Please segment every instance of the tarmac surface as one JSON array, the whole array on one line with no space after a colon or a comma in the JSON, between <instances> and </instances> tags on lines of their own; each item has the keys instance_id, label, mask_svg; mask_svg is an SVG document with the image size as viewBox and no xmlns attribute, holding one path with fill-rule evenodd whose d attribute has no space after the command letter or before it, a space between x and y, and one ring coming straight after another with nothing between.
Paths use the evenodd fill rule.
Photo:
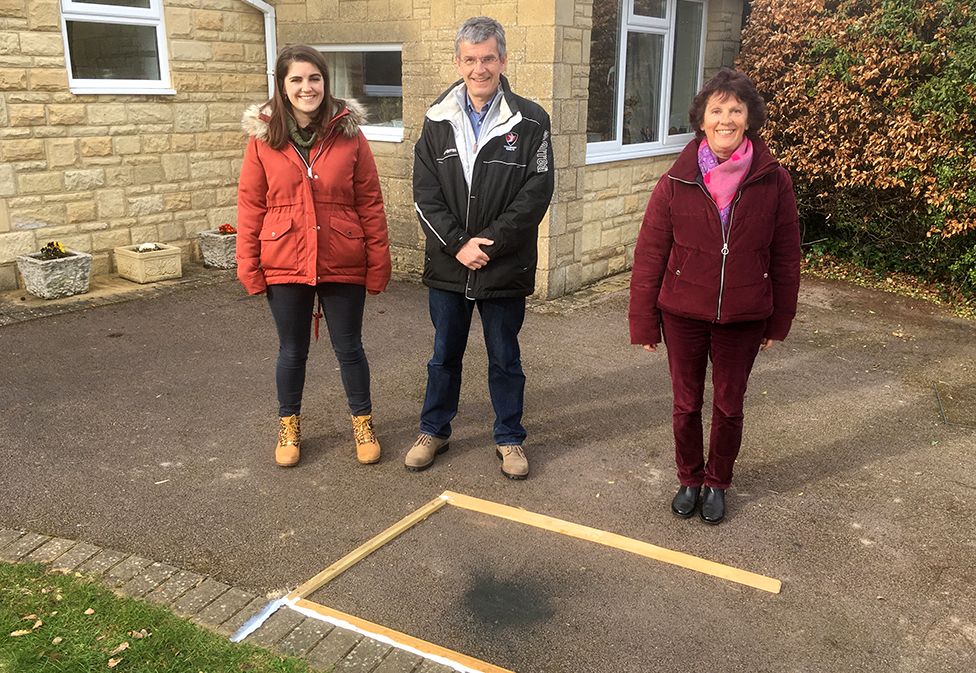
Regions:
<instances>
[{"instance_id":1,"label":"tarmac surface","mask_svg":"<svg viewBox=\"0 0 976 673\"><path fill-rule=\"evenodd\" d=\"M923 302L804 277L797 320L788 340L758 358L746 403L746 429L726 522L716 527L672 517L668 506L675 487L670 429L670 392L665 353L648 354L628 344L625 279L617 279L574 299L533 305L522 333L530 479L516 483L501 476L492 441L483 340L476 320L468 349L461 407L449 450L426 473L406 473L401 458L415 437L432 335L423 286L402 280L368 301L364 338L372 369L374 415L385 458L375 467L356 464L347 409L326 332L312 350L303 406L303 463L291 470L276 469L271 457L276 425L273 372L277 338L264 300L244 294L225 274L161 291L142 291L133 302L76 304L72 312L26 306L15 295L0 296L0 407L0 526L84 541L164 561L261 594L290 590L440 493L450 490L591 526L780 579L783 593L774 595L570 538L446 507L312 596L319 602L521 673L586 671L590 673L718 669L726 671L971 671L976 660L976 359L976 325Z\"/></svg>"}]
</instances>

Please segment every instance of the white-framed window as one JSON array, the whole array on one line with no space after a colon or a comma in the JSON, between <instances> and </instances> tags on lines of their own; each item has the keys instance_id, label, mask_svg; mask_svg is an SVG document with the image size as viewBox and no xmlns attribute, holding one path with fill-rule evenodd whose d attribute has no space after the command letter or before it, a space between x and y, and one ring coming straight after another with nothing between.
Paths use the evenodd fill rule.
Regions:
<instances>
[{"instance_id":1,"label":"white-framed window","mask_svg":"<svg viewBox=\"0 0 976 673\"><path fill-rule=\"evenodd\" d=\"M695 134L688 121L688 107L701 85L706 25L707 0L593 0L593 16L587 125L587 163L598 163L673 153L685 145Z\"/></svg>"},{"instance_id":2,"label":"white-framed window","mask_svg":"<svg viewBox=\"0 0 976 673\"><path fill-rule=\"evenodd\" d=\"M324 55L329 67L332 92L338 98L353 98L364 105L368 112L368 123L360 127L367 139L377 141L403 142L402 45L398 44L355 45L319 45L315 47Z\"/></svg>"},{"instance_id":3,"label":"white-framed window","mask_svg":"<svg viewBox=\"0 0 976 673\"><path fill-rule=\"evenodd\" d=\"M162 0L61 0L62 29L70 92L78 94L176 94L171 88L166 37L163 22Z\"/></svg>"}]
</instances>

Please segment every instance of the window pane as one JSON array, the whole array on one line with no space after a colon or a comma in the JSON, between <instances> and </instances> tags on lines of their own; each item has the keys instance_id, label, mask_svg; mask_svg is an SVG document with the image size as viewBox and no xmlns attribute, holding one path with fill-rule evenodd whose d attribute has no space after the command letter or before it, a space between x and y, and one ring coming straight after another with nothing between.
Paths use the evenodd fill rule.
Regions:
<instances>
[{"instance_id":1,"label":"window pane","mask_svg":"<svg viewBox=\"0 0 976 673\"><path fill-rule=\"evenodd\" d=\"M658 18L664 18L666 13L667 0L633 0L633 15Z\"/></svg>"},{"instance_id":2,"label":"window pane","mask_svg":"<svg viewBox=\"0 0 976 673\"><path fill-rule=\"evenodd\" d=\"M660 96L661 92L663 49L665 40L663 35L631 32L627 36L626 75L624 90L623 134L622 144L630 144L657 141L659 134Z\"/></svg>"},{"instance_id":3,"label":"window pane","mask_svg":"<svg viewBox=\"0 0 976 673\"><path fill-rule=\"evenodd\" d=\"M594 0L592 14L591 52L587 115L587 142L595 142L616 140L617 63L619 47L620 0Z\"/></svg>"},{"instance_id":4,"label":"window pane","mask_svg":"<svg viewBox=\"0 0 976 673\"><path fill-rule=\"evenodd\" d=\"M109 79L160 80L160 68L155 27L73 21L67 21L67 30L73 77L77 79Z\"/></svg>"},{"instance_id":5,"label":"window pane","mask_svg":"<svg viewBox=\"0 0 976 673\"><path fill-rule=\"evenodd\" d=\"M90 4L99 5L118 6L136 8L150 8L150 0L73 0L79 4Z\"/></svg>"},{"instance_id":6,"label":"window pane","mask_svg":"<svg viewBox=\"0 0 976 673\"><path fill-rule=\"evenodd\" d=\"M672 83L669 118L669 134L675 134L693 132L688 117L688 109L697 90L700 57L703 5L698 2L690 2L686 0L678 0L676 16Z\"/></svg>"},{"instance_id":7,"label":"window pane","mask_svg":"<svg viewBox=\"0 0 976 673\"><path fill-rule=\"evenodd\" d=\"M402 60L400 51L382 51L378 52L322 52L329 67L333 95L339 98L354 98L368 108L370 126L402 127Z\"/></svg>"}]
</instances>

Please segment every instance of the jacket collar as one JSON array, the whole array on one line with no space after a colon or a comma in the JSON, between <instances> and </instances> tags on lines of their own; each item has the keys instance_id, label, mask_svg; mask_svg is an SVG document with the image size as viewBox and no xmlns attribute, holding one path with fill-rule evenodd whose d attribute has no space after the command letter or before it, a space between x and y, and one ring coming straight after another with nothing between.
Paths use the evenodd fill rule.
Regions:
<instances>
[{"instance_id":1,"label":"jacket collar","mask_svg":"<svg viewBox=\"0 0 976 673\"><path fill-rule=\"evenodd\" d=\"M687 144L667 173L671 177L686 182L696 182L700 180L700 170L698 164L697 154L701 141L698 137ZM743 182L747 182L771 172L779 165L766 144L758 135L749 134L749 138L753 144L753 157L751 169Z\"/></svg>"},{"instance_id":2,"label":"jacket collar","mask_svg":"<svg viewBox=\"0 0 976 673\"><path fill-rule=\"evenodd\" d=\"M334 99L340 110L330 119L325 137L331 136L335 130L348 137L355 137L359 131L359 126L366 123L368 114L365 107L354 99ZM269 102L262 105L251 105L244 112L241 123L242 128L247 135L262 141L267 141L269 123L271 112L271 106Z\"/></svg>"},{"instance_id":3,"label":"jacket collar","mask_svg":"<svg viewBox=\"0 0 976 673\"><path fill-rule=\"evenodd\" d=\"M449 121L457 118L460 113L464 115L465 111L458 102L459 97L456 93L465 87L463 79L455 82L437 98L426 113L426 117L432 121ZM499 102L499 120L504 122L519 113L519 108L506 76L500 75L500 86L502 93L502 98Z\"/></svg>"}]
</instances>

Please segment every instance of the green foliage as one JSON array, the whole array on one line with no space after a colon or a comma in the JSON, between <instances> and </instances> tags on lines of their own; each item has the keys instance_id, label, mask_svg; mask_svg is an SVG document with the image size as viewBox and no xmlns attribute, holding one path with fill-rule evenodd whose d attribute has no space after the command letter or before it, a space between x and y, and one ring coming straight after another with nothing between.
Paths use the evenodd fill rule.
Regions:
<instances>
[{"instance_id":1,"label":"green foliage","mask_svg":"<svg viewBox=\"0 0 976 673\"><path fill-rule=\"evenodd\" d=\"M976 18L975 0L754 0L743 38L740 66L753 79L766 101L770 119L763 132L777 156L793 175L806 232L805 241L818 241L816 249L875 269L908 272L947 282L976 296Z\"/></svg>"}]
</instances>

